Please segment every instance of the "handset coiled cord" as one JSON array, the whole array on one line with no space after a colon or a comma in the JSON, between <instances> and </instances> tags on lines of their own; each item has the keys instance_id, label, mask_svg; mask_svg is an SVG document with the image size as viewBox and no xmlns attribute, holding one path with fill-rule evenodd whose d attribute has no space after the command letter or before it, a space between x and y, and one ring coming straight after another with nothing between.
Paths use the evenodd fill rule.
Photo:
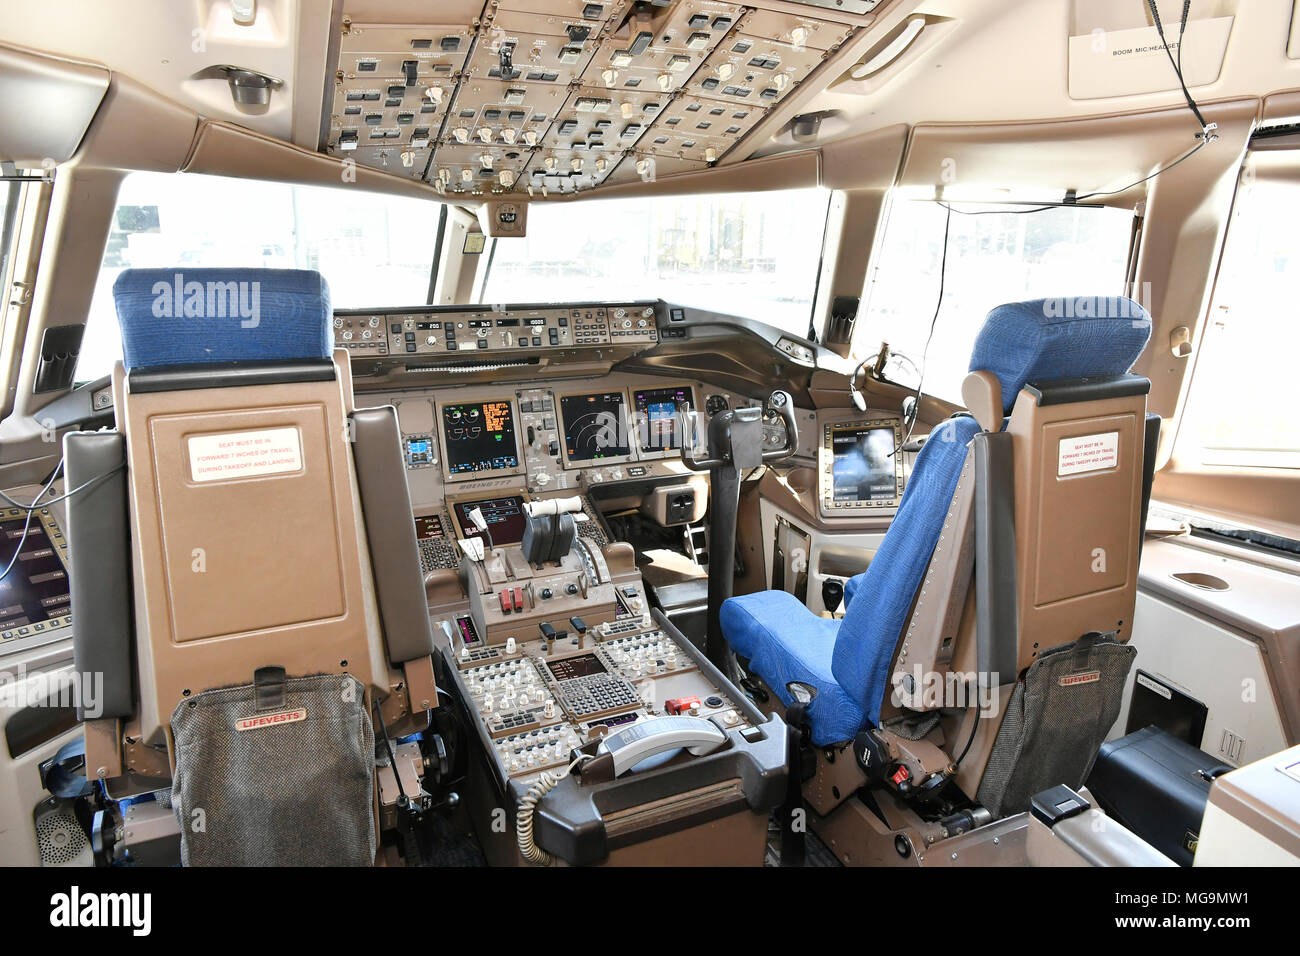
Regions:
<instances>
[{"instance_id":1,"label":"handset coiled cord","mask_svg":"<svg viewBox=\"0 0 1300 956\"><path fill-rule=\"evenodd\" d=\"M543 770L521 800L516 813L516 837L519 850L524 859L529 863L540 866L549 865L552 861L552 856L536 844L533 833L534 815L535 809L543 798L564 780L580 763L594 758L589 754L581 754L558 774Z\"/></svg>"}]
</instances>

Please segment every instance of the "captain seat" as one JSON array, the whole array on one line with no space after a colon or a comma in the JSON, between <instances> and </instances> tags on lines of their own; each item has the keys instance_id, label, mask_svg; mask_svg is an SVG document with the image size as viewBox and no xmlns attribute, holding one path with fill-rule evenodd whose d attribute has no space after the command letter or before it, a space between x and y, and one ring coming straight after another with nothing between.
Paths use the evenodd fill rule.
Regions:
<instances>
[{"instance_id":1,"label":"captain seat","mask_svg":"<svg viewBox=\"0 0 1300 956\"><path fill-rule=\"evenodd\" d=\"M1023 810L1039 776L1066 775L1054 783L1082 784L1077 768L1051 765L1028 775L1016 765L1037 746L1024 722L1041 716L1041 679L1028 684L1032 668L1066 669L1061 686L1082 688L1060 713L1087 726L1081 733L1093 755L1115 717L1133 649L1126 647L1136 593L1137 562L1159 419L1144 412L1149 381L1127 373L1150 337L1151 321L1143 307L1124 297L1035 300L993 308L979 332L963 392L969 409L935 426L916 458L898 512L867 569L847 582L845 616L837 620L816 616L788 592L764 591L732 598L720 610L724 636L739 660L789 708L801 689L811 738L818 748L853 740L857 732L907 719L903 737L943 739L927 716L944 708L914 686L916 666L926 674L973 673L996 688L1003 740L995 744L991 726L977 750L1000 781L980 796L996 814Z\"/></svg>"},{"instance_id":2,"label":"captain seat","mask_svg":"<svg viewBox=\"0 0 1300 956\"><path fill-rule=\"evenodd\" d=\"M181 830L181 855L185 864L367 865L374 861L378 834L375 741L424 731L437 702L431 634L394 408L354 409L347 352L333 349L329 292L320 274L308 270L127 269L113 287L124 347L112 381L116 430L71 433L64 439L68 488L85 487L69 499L70 583L77 671L104 675L103 705L85 719L87 766L113 800L156 791L172 802Z\"/></svg>"}]
</instances>

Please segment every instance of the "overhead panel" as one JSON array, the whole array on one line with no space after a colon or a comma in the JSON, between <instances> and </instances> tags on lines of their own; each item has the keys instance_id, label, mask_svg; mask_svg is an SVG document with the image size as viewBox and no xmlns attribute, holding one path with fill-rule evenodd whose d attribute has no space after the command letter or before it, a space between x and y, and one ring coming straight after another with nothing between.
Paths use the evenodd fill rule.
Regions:
<instances>
[{"instance_id":1,"label":"overhead panel","mask_svg":"<svg viewBox=\"0 0 1300 956\"><path fill-rule=\"evenodd\" d=\"M346 7L326 150L363 164L425 179L447 194L489 195L573 193L600 185L702 168L721 160L778 104L854 32L851 24L770 9L715 0L495 0L459 25L354 23ZM385 4L368 0L364 13L375 17ZM415 7L395 1L394 12L409 17Z\"/></svg>"},{"instance_id":2,"label":"overhead panel","mask_svg":"<svg viewBox=\"0 0 1300 956\"><path fill-rule=\"evenodd\" d=\"M448 106L457 88L457 80L474 40L475 30L467 24L419 25L355 24L345 20L336 73L327 141L331 152L354 158L357 163L419 178L423 178Z\"/></svg>"}]
</instances>

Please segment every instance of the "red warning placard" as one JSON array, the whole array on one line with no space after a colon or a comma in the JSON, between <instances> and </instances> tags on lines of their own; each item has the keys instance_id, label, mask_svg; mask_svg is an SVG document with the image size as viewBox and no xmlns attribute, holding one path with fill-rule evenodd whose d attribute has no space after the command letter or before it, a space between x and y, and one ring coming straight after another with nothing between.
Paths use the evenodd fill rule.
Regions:
<instances>
[{"instance_id":1,"label":"red warning placard","mask_svg":"<svg viewBox=\"0 0 1300 956\"><path fill-rule=\"evenodd\" d=\"M188 444L192 479L197 482L204 482L255 477L298 471L302 469L302 454L298 429L291 427L276 428L189 437Z\"/></svg>"}]
</instances>

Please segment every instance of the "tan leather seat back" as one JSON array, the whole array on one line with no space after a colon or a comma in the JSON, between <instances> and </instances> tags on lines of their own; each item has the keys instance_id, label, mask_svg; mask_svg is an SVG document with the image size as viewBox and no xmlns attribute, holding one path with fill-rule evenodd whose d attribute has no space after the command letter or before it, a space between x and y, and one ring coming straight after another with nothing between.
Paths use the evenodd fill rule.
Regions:
<instances>
[{"instance_id":1,"label":"tan leather seat back","mask_svg":"<svg viewBox=\"0 0 1300 956\"><path fill-rule=\"evenodd\" d=\"M1088 632L1115 633L1116 640L1129 640L1136 597L1139 550L1142 535L1143 475L1147 382L1133 376L1126 394L1069 401L1071 395L1027 388L1019 394L1006 430L1012 437L1019 636L1018 673L1043 651L1069 642Z\"/></svg>"},{"instance_id":2,"label":"tan leather seat back","mask_svg":"<svg viewBox=\"0 0 1300 956\"><path fill-rule=\"evenodd\" d=\"M336 352L327 377L215 388L196 375L195 387L141 388L119 368L114 384L119 429L126 437L131 535L134 546L134 585L140 732L147 739L168 723L172 711L184 697L211 688L249 683L260 666L280 666L291 676L348 672L370 687L389 683L348 435L351 392L346 353Z\"/></svg>"}]
</instances>

